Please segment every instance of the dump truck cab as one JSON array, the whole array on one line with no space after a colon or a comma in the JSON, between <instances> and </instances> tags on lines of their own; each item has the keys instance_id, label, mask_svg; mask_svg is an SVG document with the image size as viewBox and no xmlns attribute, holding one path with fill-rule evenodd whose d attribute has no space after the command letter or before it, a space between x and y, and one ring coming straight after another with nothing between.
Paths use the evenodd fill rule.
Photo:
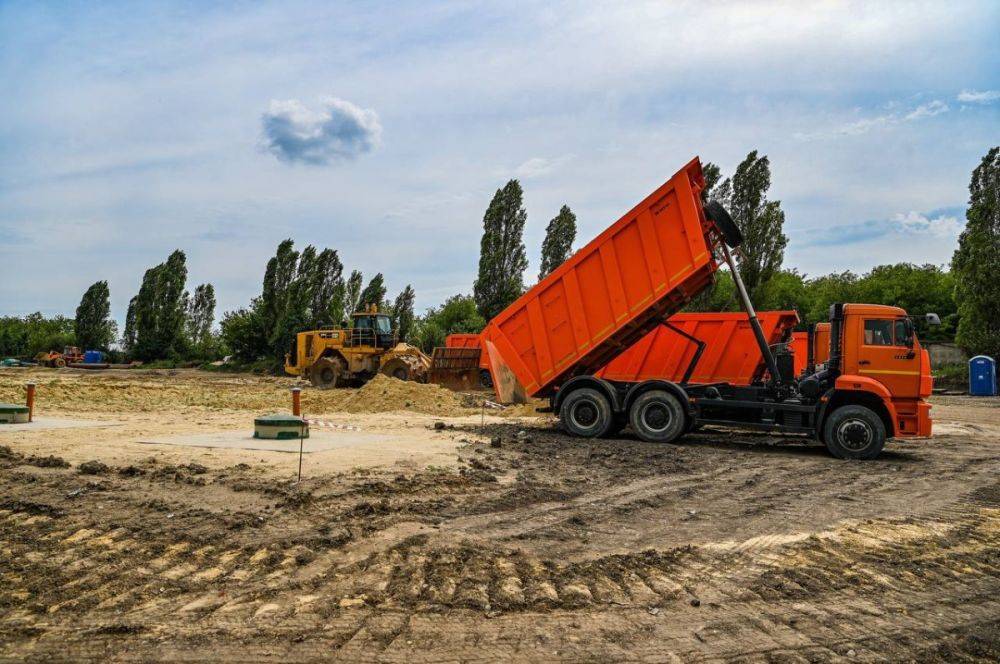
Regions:
<instances>
[{"instance_id":1,"label":"dump truck cab","mask_svg":"<svg viewBox=\"0 0 1000 664\"><path fill-rule=\"evenodd\" d=\"M880 416L889 437L931 436L930 404L925 401L931 395L932 383L929 356L917 338L912 319L899 307L869 304L836 304L831 307L829 323L814 331L809 342L819 360L812 374L803 376L798 383L798 391L804 398L819 397L827 413L847 404L864 405Z\"/></svg>"}]
</instances>

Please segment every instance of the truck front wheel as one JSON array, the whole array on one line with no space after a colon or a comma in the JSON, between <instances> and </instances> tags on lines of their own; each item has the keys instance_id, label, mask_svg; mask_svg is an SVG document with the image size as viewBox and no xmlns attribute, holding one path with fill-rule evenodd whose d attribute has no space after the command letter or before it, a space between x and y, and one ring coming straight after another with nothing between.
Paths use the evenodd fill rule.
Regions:
<instances>
[{"instance_id":1,"label":"truck front wheel","mask_svg":"<svg viewBox=\"0 0 1000 664\"><path fill-rule=\"evenodd\" d=\"M836 409L827 419L823 429L823 439L827 448L831 454L840 459L874 459L881 453L886 440L886 428L880 417L870 409L860 405L848 405Z\"/></svg>"},{"instance_id":2,"label":"truck front wheel","mask_svg":"<svg viewBox=\"0 0 1000 664\"><path fill-rule=\"evenodd\" d=\"M629 410L629 421L634 432L643 440L648 442L665 443L673 442L686 431L686 419L684 410L679 400L672 394L663 390L650 390L637 397Z\"/></svg>"},{"instance_id":3,"label":"truck front wheel","mask_svg":"<svg viewBox=\"0 0 1000 664\"><path fill-rule=\"evenodd\" d=\"M560 408L560 418L564 426L571 434L582 437L593 438L606 437L611 430L614 422L611 404L605 395L593 388L582 388L573 391L565 398Z\"/></svg>"}]
</instances>

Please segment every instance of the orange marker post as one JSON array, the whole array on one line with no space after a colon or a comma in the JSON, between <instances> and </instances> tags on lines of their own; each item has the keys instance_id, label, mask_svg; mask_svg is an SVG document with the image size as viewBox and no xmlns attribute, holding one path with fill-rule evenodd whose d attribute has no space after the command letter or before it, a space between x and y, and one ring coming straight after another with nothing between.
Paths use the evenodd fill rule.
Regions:
<instances>
[{"instance_id":1,"label":"orange marker post","mask_svg":"<svg viewBox=\"0 0 1000 664\"><path fill-rule=\"evenodd\" d=\"M29 422L33 421L33 413L35 396L36 384L31 382L25 384L26 394L26 405L28 409L28 420Z\"/></svg>"},{"instance_id":2,"label":"orange marker post","mask_svg":"<svg viewBox=\"0 0 1000 664\"><path fill-rule=\"evenodd\" d=\"M292 396L292 407L293 415L301 418L301 388L297 387L291 388Z\"/></svg>"}]
</instances>

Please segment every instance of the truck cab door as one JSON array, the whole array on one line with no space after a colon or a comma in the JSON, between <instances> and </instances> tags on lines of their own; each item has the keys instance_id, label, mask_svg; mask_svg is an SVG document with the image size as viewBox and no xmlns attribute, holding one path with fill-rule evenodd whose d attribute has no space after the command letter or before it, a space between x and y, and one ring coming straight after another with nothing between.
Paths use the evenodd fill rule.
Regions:
<instances>
[{"instance_id":1,"label":"truck cab door","mask_svg":"<svg viewBox=\"0 0 1000 664\"><path fill-rule=\"evenodd\" d=\"M920 349L917 344L910 321L904 317L877 317L859 316L856 320L856 355L853 362L846 356L845 368L849 372L868 377L880 382L891 392L894 398L918 398L920 386Z\"/></svg>"}]
</instances>

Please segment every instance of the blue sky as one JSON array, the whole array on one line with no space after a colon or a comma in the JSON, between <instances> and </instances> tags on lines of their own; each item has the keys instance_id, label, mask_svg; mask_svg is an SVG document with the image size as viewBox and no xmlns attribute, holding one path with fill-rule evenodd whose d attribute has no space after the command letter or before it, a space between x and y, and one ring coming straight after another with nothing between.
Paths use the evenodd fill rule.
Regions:
<instances>
[{"instance_id":1,"label":"blue sky","mask_svg":"<svg viewBox=\"0 0 1000 664\"><path fill-rule=\"evenodd\" d=\"M264 264L283 237L338 249L347 269L385 273L391 295L412 282L420 310L458 292L472 292L483 212L493 192L511 177L520 177L526 193L529 281L535 277L544 226L565 202L578 214L581 245L696 154L731 170L753 148L769 155L774 175L770 197L782 200L790 242L784 264L811 275L900 261L947 263L963 223L969 175L989 147L1000 142L1000 6L996 2L818 3L673 2L669 3L374 3L40 3L0 2L0 314L72 313L87 285L101 278L110 281L113 313L120 319L145 270L179 247L188 254L190 284L215 283L220 312L244 305L259 291Z\"/></svg>"}]
</instances>

